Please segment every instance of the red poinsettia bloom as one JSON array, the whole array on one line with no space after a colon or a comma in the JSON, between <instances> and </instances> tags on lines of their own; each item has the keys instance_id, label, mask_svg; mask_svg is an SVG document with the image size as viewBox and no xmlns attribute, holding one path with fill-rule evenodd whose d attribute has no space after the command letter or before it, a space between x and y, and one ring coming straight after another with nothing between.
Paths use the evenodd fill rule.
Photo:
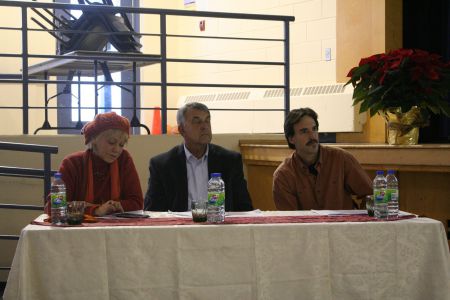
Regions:
<instances>
[{"instance_id":1,"label":"red poinsettia bloom","mask_svg":"<svg viewBox=\"0 0 450 300\"><path fill-rule=\"evenodd\" d=\"M443 113L450 116L450 109L448 97L450 90L450 62L443 61L441 56L418 49L398 49L386 53L376 54L360 60L358 66L352 68L347 75L350 79L347 84L351 83L354 88L354 105L361 104L360 113L369 110L371 115L383 110L400 107L403 111L407 111L414 106L422 107L434 113Z\"/></svg>"}]
</instances>

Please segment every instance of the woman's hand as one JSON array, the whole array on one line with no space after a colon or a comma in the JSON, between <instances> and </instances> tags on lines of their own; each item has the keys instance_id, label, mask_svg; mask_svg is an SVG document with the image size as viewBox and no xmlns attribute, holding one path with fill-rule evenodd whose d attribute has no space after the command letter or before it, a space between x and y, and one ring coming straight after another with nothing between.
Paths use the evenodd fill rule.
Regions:
<instances>
[{"instance_id":1,"label":"woman's hand","mask_svg":"<svg viewBox=\"0 0 450 300\"><path fill-rule=\"evenodd\" d=\"M94 212L94 215L98 216L102 216L110 214L117 212L124 212L124 211L119 201L109 200L97 208Z\"/></svg>"}]
</instances>

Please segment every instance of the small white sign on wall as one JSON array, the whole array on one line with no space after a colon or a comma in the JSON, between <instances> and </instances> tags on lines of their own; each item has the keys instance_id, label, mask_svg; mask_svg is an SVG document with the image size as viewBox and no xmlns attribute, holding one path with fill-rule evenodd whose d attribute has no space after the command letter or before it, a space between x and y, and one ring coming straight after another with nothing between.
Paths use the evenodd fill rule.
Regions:
<instances>
[{"instance_id":1,"label":"small white sign on wall","mask_svg":"<svg viewBox=\"0 0 450 300\"><path fill-rule=\"evenodd\" d=\"M188 10L196 10L196 0L184 0L184 8Z\"/></svg>"}]
</instances>

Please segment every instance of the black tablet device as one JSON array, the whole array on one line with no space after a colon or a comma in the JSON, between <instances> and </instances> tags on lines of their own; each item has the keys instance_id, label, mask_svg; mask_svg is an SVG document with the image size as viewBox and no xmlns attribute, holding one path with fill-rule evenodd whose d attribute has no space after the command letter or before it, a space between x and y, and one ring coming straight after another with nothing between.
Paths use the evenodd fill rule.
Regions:
<instances>
[{"instance_id":1,"label":"black tablet device","mask_svg":"<svg viewBox=\"0 0 450 300\"><path fill-rule=\"evenodd\" d=\"M146 214L140 213L122 212L124 213L116 213L115 216L123 218L149 218L150 216Z\"/></svg>"}]
</instances>

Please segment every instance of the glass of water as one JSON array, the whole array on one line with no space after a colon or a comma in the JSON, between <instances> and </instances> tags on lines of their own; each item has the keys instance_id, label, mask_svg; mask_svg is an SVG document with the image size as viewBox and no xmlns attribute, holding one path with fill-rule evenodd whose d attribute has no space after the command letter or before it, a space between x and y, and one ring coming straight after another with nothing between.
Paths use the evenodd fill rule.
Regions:
<instances>
[{"instance_id":1,"label":"glass of water","mask_svg":"<svg viewBox=\"0 0 450 300\"><path fill-rule=\"evenodd\" d=\"M373 195L367 195L365 198L365 202L368 215L372 217L374 216L374 200Z\"/></svg>"},{"instance_id":2,"label":"glass of water","mask_svg":"<svg viewBox=\"0 0 450 300\"><path fill-rule=\"evenodd\" d=\"M206 222L207 220L207 204L206 200L193 200L191 206L193 222Z\"/></svg>"}]
</instances>

